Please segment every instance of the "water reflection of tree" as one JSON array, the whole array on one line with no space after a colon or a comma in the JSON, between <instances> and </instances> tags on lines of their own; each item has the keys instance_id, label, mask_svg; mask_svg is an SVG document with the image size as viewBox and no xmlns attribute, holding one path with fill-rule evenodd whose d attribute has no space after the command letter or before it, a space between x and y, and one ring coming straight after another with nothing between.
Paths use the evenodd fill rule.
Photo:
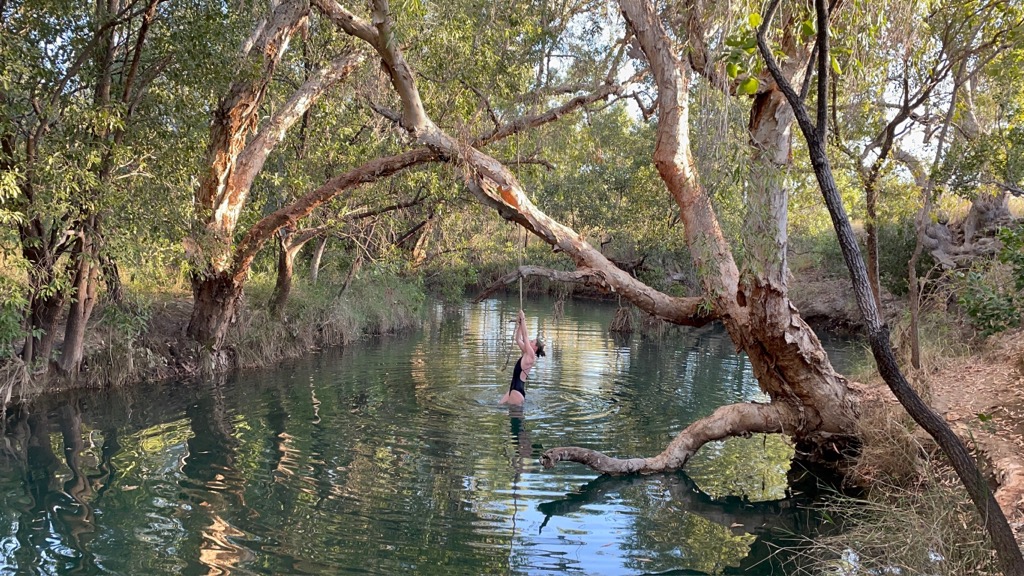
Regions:
<instances>
[{"instance_id":1,"label":"water reflection of tree","mask_svg":"<svg viewBox=\"0 0 1024 576\"><path fill-rule=\"evenodd\" d=\"M19 546L14 553L18 567L44 566L43 555L45 551L48 555L54 541L61 541L60 534L51 533L50 526L56 527L55 523L50 521L50 509L51 495L57 488L57 471L60 465L50 440L48 415L44 413L28 413L22 412L13 426L18 445L24 449L12 455L22 461L23 485L28 503L18 516L16 535Z\"/></svg>"},{"instance_id":2,"label":"water reflection of tree","mask_svg":"<svg viewBox=\"0 0 1024 576\"><path fill-rule=\"evenodd\" d=\"M236 514L247 509L244 493L245 480L235 467L236 453L239 444L220 385L215 385L209 394L190 406L186 412L192 434L187 443L188 453L182 465L182 471L185 477L180 483L186 499L191 503L193 512L187 516L188 534L198 535L198 541L193 545L196 550L195 558L199 564L214 573L228 573L252 560L254 556L249 549L234 543L234 539L246 535L223 516L224 512Z\"/></svg>"},{"instance_id":3,"label":"water reflection of tree","mask_svg":"<svg viewBox=\"0 0 1024 576\"><path fill-rule=\"evenodd\" d=\"M812 500L808 495L763 502L752 502L744 497L730 496L715 498L702 491L683 471L649 476L600 476L564 498L539 504L538 509L546 517L540 527L542 532L552 517L577 513L586 506L594 506L616 497L629 502L629 507L637 512L625 548L630 552L626 562L630 568L647 573L667 571L684 574L743 573L752 566L767 559L775 539L784 540L794 534L808 533L818 522L808 508ZM804 478L805 488L813 490L813 479Z\"/></svg>"},{"instance_id":4,"label":"water reflection of tree","mask_svg":"<svg viewBox=\"0 0 1024 576\"><path fill-rule=\"evenodd\" d=\"M5 460L13 469L22 471L22 486L27 504L18 515L17 529L12 531L19 545L12 555L15 565L26 569L47 566L52 570L89 572L96 569L96 559L91 543L99 529L95 519L94 502L109 485L114 473L112 458L117 448L117 435L115 430L105 430L99 458L93 453L92 432L83 425L80 401L72 396L62 401L50 410L18 410L7 419ZM63 461L54 451L58 445L63 455ZM53 434L55 425L59 434L59 444ZM51 415L56 415L56 422L51 422Z\"/></svg>"},{"instance_id":5,"label":"water reflection of tree","mask_svg":"<svg viewBox=\"0 0 1024 576\"><path fill-rule=\"evenodd\" d=\"M70 402L61 407L59 414L59 424L62 438L64 458L71 477L63 483L63 492L72 500L65 506L59 506L54 510L60 517L60 525L66 526L66 537L71 548L80 552L82 561L81 568L86 569L94 566L94 558L88 545L88 538L95 530L93 508L91 502L94 492L92 480L87 474L83 460L86 452L80 407L77 402Z\"/></svg>"}]
</instances>

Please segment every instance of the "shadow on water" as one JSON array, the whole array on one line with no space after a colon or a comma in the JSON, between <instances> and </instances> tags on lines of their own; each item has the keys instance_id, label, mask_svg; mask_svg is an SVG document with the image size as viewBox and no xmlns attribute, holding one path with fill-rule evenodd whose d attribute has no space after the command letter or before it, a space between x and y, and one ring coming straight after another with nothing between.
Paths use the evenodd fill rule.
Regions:
<instances>
[{"instance_id":1,"label":"shadow on water","mask_svg":"<svg viewBox=\"0 0 1024 576\"><path fill-rule=\"evenodd\" d=\"M707 494L683 471L642 476L621 476L601 475L561 498L541 503L536 507L545 517L538 530L542 533L551 518L577 513L585 506L596 505L613 498L627 488L638 486L658 486L671 495L678 509L710 521L738 535L753 534L758 538L751 544L749 553L737 567L724 567L720 574L774 574L781 573L802 536L822 528L823 519L813 506L824 491L836 491L842 481L825 470L810 470L799 463L794 463L790 476L790 494L784 499L753 502L746 497L728 496L716 498ZM706 575L710 572L690 569L670 569L656 574L689 575Z\"/></svg>"}]
</instances>

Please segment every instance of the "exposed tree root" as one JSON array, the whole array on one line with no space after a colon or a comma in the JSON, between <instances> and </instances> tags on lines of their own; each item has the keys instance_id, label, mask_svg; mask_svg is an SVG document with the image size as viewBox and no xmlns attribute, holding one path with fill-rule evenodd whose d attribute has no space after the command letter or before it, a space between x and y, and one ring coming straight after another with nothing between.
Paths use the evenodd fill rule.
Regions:
<instances>
[{"instance_id":1,"label":"exposed tree root","mask_svg":"<svg viewBox=\"0 0 1024 576\"><path fill-rule=\"evenodd\" d=\"M621 459L612 457L591 449L576 447L558 447L547 450L540 458L545 468L550 468L560 461L569 461L584 464L598 472L613 475L636 474L648 474L678 470L682 468L699 448L709 442L736 436L748 436L754 433L779 433L792 432L797 429L798 419L791 409L773 404L741 403L719 407L710 415L696 421L678 434L662 453L654 457Z\"/></svg>"},{"instance_id":2,"label":"exposed tree root","mask_svg":"<svg viewBox=\"0 0 1024 576\"><path fill-rule=\"evenodd\" d=\"M629 307L620 306L616 311L615 315L609 327L609 331L626 334L632 333L633 331L631 312Z\"/></svg>"}]
</instances>

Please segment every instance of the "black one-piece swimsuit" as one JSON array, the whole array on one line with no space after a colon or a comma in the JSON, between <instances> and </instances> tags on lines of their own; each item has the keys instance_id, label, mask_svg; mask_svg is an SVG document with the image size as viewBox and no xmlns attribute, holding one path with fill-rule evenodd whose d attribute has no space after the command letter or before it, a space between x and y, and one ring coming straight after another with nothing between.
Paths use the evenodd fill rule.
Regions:
<instances>
[{"instance_id":1,"label":"black one-piece swimsuit","mask_svg":"<svg viewBox=\"0 0 1024 576\"><path fill-rule=\"evenodd\" d=\"M522 358L520 358L515 364L509 391L518 391L525 399L525 384L521 376L522 374L521 362Z\"/></svg>"}]
</instances>

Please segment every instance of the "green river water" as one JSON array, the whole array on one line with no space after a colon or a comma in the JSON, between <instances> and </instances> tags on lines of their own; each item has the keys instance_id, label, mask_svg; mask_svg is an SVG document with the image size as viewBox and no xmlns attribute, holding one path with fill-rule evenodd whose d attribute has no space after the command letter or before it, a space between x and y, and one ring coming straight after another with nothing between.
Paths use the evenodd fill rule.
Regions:
<instances>
[{"instance_id":1,"label":"green river water","mask_svg":"<svg viewBox=\"0 0 1024 576\"><path fill-rule=\"evenodd\" d=\"M517 355L509 356L516 301L493 300L453 307L432 306L423 331L360 343L288 363L272 370L243 373L221 381L148 384L119 391L82 393L40 400L29 412L10 418L0 453L0 574L610 574L781 573L770 553L786 536L815 533L817 522L807 508L816 482L805 473L800 484L789 484L791 449L783 438L758 436L705 446L683 473L627 478L606 478L572 462L545 471L537 460L544 449L561 445L585 446L618 456L655 455L688 423L731 401L763 399L746 361L719 329L684 330L661 338L619 337L607 333L615 305L567 301L563 317L555 320L552 300L536 299L526 303L531 335L541 329L549 347L527 382L527 401L521 412L498 405ZM828 342L830 356L840 369L861 352L851 343Z\"/></svg>"}]
</instances>

